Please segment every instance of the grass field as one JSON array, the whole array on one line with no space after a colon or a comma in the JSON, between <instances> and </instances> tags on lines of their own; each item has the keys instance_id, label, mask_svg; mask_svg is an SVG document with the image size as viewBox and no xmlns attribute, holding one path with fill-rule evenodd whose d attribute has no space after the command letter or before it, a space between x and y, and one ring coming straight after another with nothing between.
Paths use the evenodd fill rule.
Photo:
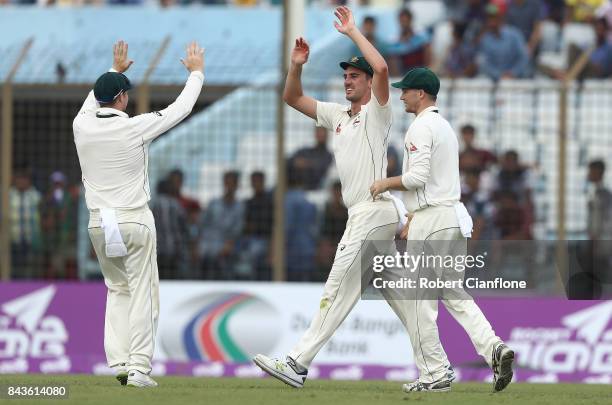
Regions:
<instances>
[{"instance_id":1,"label":"grass field","mask_svg":"<svg viewBox=\"0 0 612 405\"><path fill-rule=\"evenodd\" d=\"M450 393L407 394L401 393L401 383L381 381L346 382L319 380L308 381L305 389L295 390L271 378L261 379L226 379L175 377L161 377L156 379L161 386L155 389L141 389L122 387L111 377L76 375L63 376L27 375L0 375L0 385L68 385L69 398L59 400L23 399L7 401L0 397L0 403L15 404L41 403L48 404L99 404L110 405L137 404L154 405L193 404L236 405L261 404L331 404L335 405L388 404L470 404L611 404L612 388L606 385L550 384L511 384L505 392L492 394L490 384L468 383L456 383Z\"/></svg>"}]
</instances>

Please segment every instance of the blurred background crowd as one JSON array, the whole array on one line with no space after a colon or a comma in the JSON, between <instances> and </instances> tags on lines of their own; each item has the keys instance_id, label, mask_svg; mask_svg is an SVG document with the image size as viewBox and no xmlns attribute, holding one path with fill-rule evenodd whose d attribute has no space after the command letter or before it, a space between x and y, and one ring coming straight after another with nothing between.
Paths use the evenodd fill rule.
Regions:
<instances>
[{"instance_id":1,"label":"blurred background crowd","mask_svg":"<svg viewBox=\"0 0 612 405\"><path fill-rule=\"evenodd\" d=\"M166 279L202 279L271 280L271 243L274 212L273 185L267 184L264 172L243 173L229 170L222 175L223 193L204 205L183 193L184 172L176 167L156 185L157 192L150 205L156 221L160 278ZM288 188L285 199L285 250L288 281L324 281L327 276L348 218L348 212L342 201L341 185L336 176L332 154L327 145L327 130L317 127L312 146L298 150L287 161ZM78 278L76 252L78 205L81 189L79 184L67 184L65 175L58 171L53 173L45 184L34 184L31 169L24 167L15 173L10 196L13 229L11 235L15 278ZM529 166L524 164L515 150L508 150L499 155L478 146L475 126L467 124L460 128L462 147L460 158L462 199L474 221L473 240L529 240L533 238L534 207L532 199L533 178ZM599 159L589 162L587 180L593 186L588 201L589 219L587 232L591 239L610 239L612 194L604 185L605 163ZM388 176L401 175L402 153L391 146L388 151ZM242 177L250 183L251 197L244 199L237 198L237 189Z\"/></svg>"}]
</instances>

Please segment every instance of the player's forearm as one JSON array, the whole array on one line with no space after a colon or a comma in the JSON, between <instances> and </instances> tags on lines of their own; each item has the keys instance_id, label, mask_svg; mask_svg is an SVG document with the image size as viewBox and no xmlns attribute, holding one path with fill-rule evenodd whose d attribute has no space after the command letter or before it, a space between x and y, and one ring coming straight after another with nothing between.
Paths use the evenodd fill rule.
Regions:
<instances>
[{"instance_id":1,"label":"player's forearm","mask_svg":"<svg viewBox=\"0 0 612 405\"><path fill-rule=\"evenodd\" d=\"M356 27L354 29L346 33L357 46L366 60L372 67L375 74L388 74L388 67L386 61L378 51L362 33Z\"/></svg>"},{"instance_id":2,"label":"player's forearm","mask_svg":"<svg viewBox=\"0 0 612 405\"><path fill-rule=\"evenodd\" d=\"M385 185L387 190L393 190L406 191L406 189L402 183L402 177L400 176L395 176L397 177L392 177L385 179Z\"/></svg>"},{"instance_id":3,"label":"player's forearm","mask_svg":"<svg viewBox=\"0 0 612 405\"><path fill-rule=\"evenodd\" d=\"M287 104L292 105L303 95L302 82L301 84L302 65L291 63L287 76L284 90L283 95L283 99Z\"/></svg>"},{"instance_id":4,"label":"player's forearm","mask_svg":"<svg viewBox=\"0 0 612 405\"><path fill-rule=\"evenodd\" d=\"M171 110L170 119L173 120L181 120L192 111L193 107L200 95L204 80L204 74L200 71L195 71L190 73L190 75L183 90L174 102L166 110Z\"/></svg>"}]
</instances>

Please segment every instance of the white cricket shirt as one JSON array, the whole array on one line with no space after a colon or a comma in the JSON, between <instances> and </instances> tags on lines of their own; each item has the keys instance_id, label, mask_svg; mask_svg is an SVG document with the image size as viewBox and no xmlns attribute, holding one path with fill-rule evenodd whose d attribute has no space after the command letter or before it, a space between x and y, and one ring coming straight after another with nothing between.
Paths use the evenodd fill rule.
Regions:
<instances>
[{"instance_id":1,"label":"white cricket shirt","mask_svg":"<svg viewBox=\"0 0 612 405\"><path fill-rule=\"evenodd\" d=\"M180 122L190 113L201 91L204 79L204 73L197 71L191 73L182 92L175 101L164 110L139 115L131 118L124 112L110 108L100 108L91 91L73 122L74 139L81 168L86 202L88 209L113 208L136 208L144 206L150 199L150 192L148 176L148 147L154 139Z\"/></svg>"},{"instance_id":2,"label":"white cricket shirt","mask_svg":"<svg viewBox=\"0 0 612 405\"><path fill-rule=\"evenodd\" d=\"M411 212L430 206L452 206L460 200L459 149L457 135L448 122L438 112L438 106L431 106L422 111L411 124L405 137L402 183L407 190L405 194L407 209Z\"/></svg>"},{"instance_id":3,"label":"white cricket shirt","mask_svg":"<svg viewBox=\"0 0 612 405\"><path fill-rule=\"evenodd\" d=\"M317 102L317 125L327 128L333 132L332 148L334 155L338 173L342 186L342 194L345 205L349 208L361 202L372 201L370 186L374 181L386 178L387 164L387 150L392 119L392 112L390 102L383 106L380 105L372 93L370 101L361 107L360 112L350 117L350 106L345 106L335 103Z\"/></svg>"}]
</instances>

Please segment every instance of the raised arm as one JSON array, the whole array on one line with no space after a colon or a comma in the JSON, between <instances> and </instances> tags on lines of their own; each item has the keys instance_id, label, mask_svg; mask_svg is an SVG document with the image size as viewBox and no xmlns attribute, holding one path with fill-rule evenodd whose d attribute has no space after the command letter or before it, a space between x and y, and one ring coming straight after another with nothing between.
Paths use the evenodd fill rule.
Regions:
<instances>
[{"instance_id":1,"label":"raised arm","mask_svg":"<svg viewBox=\"0 0 612 405\"><path fill-rule=\"evenodd\" d=\"M357 46L373 70L372 91L377 100L380 105L386 105L389 98L389 76L387 63L382 56L370 42L364 36L355 25L353 14L348 7L342 6L335 9L335 15L340 22L334 22L335 28L341 33L348 36Z\"/></svg>"},{"instance_id":2,"label":"raised arm","mask_svg":"<svg viewBox=\"0 0 612 405\"><path fill-rule=\"evenodd\" d=\"M186 51L186 57L180 60L190 73L185 86L181 93L174 102L163 110L139 115L131 119L135 127L136 131L142 135L144 141L151 141L160 135L173 127L187 117L192 110L200 94L203 85L204 77L203 73L204 65L204 49L199 46L196 42L192 42L188 47Z\"/></svg>"},{"instance_id":3,"label":"raised arm","mask_svg":"<svg viewBox=\"0 0 612 405\"><path fill-rule=\"evenodd\" d=\"M316 100L303 94L301 79L302 67L308 60L309 54L309 44L301 37L295 40L295 46L292 51L291 56L291 62L286 80L283 96L283 100L290 106L313 119L317 120L316 104Z\"/></svg>"},{"instance_id":4,"label":"raised arm","mask_svg":"<svg viewBox=\"0 0 612 405\"><path fill-rule=\"evenodd\" d=\"M108 71L113 71L123 73L128 70L133 63L134 62L128 58L128 44L121 40L113 45L113 63L112 68ZM90 112L95 112L99 105L94 96L93 90L91 90L88 95L78 114Z\"/></svg>"}]
</instances>

